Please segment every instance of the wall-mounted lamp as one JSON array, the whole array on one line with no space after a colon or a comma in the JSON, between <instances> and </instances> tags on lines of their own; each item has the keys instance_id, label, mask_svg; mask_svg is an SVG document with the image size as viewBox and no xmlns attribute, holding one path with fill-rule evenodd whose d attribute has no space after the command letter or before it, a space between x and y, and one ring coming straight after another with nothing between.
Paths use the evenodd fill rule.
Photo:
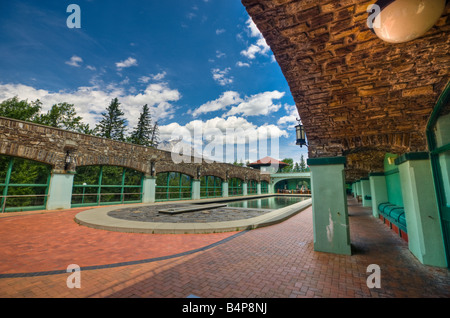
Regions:
<instances>
[{"instance_id":1,"label":"wall-mounted lamp","mask_svg":"<svg viewBox=\"0 0 450 318\"><path fill-rule=\"evenodd\" d=\"M308 146L306 142L306 136L304 128L299 118L296 120L300 123L296 126L295 125L296 133L296 145L299 145L301 148L303 145Z\"/></svg>"},{"instance_id":2,"label":"wall-mounted lamp","mask_svg":"<svg viewBox=\"0 0 450 318\"><path fill-rule=\"evenodd\" d=\"M151 167L150 165L150 173L153 178L155 175L155 163L156 162L152 161L150 163Z\"/></svg>"},{"instance_id":3,"label":"wall-mounted lamp","mask_svg":"<svg viewBox=\"0 0 450 318\"><path fill-rule=\"evenodd\" d=\"M446 5L446 0L378 0L376 3L368 8L368 12L374 12L369 15L368 24L377 36L384 41L391 43L401 43L413 40L425 34L436 23L443 13Z\"/></svg>"},{"instance_id":4,"label":"wall-mounted lamp","mask_svg":"<svg viewBox=\"0 0 450 318\"><path fill-rule=\"evenodd\" d=\"M66 154L65 161L65 165L64 170L68 171L72 163L72 158L69 151L67 151Z\"/></svg>"},{"instance_id":5,"label":"wall-mounted lamp","mask_svg":"<svg viewBox=\"0 0 450 318\"><path fill-rule=\"evenodd\" d=\"M197 167L197 179L200 179L201 173L201 167Z\"/></svg>"}]
</instances>

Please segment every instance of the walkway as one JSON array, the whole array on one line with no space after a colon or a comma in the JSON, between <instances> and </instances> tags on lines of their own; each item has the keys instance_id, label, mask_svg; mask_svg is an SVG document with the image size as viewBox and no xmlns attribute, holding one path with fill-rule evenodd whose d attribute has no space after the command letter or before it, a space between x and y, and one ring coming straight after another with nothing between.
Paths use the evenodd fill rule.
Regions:
<instances>
[{"instance_id":1,"label":"walkway","mask_svg":"<svg viewBox=\"0 0 450 318\"><path fill-rule=\"evenodd\" d=\"M72 218L83 209L31 214L10 214L0 219L0 297L47 297L51 298L94 297L146 297L183 298L194 295L204 298L264 297L268 298L311 297L450 297L450 270L421 265L409 251L405 242L378 220L372 217L368 208L363 208L355 200L349 199L351 237L355 252L353 256L344 256L317 252L313 251L312 213L311 207L279 224L249 231L209 234L146 234L111 232L93 229L76 224ZM65 285L69 274L64 271L70 263L81 265L81 289L70 289ZM381 268L381 289L369 289L366 284L367 275L366 270L369 264L378 264ZM7 276L13 273L38 273L14 277Z\"/></svg>"}]
</instances>

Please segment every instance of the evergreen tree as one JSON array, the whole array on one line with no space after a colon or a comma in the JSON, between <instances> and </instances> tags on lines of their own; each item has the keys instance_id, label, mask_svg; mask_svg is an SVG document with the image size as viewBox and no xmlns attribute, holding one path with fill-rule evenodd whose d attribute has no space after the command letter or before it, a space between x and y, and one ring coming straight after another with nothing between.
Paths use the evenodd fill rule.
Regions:
<instances>
[{"instance_id":1,"label":"evergreen tree","mask_svg":"<svg viewBox=\"0 0 450 318\"><path fill-rule=\"evenodd\" d=\"M153 143L153 136L154 130L151 123L151 115L147 104L145 104L140 115L139 120L136 127L131 135L130 141L135 144L146 146L151 146Z\"/></svg>"},{"instance_id":2,"label":"evergreen tree","mask_svg":"<svg viewBox=\"0 0 450 318\"><path fill-rule=\"evenodd\" d=\"M151 146L155 148L157 148L160 142L159 135L159 126L157 120L153 126L151 137Z\"/></svg>"},{"instance_id":3,"label":"evergreen tree","mask_svg":"<svg viewBox=\"0 0 450 318\"><path fill-rule=\"evenodd\" d=\"M306 168L306 164L303 154L302 154L300 159L300 163L299 167L301 172L304 172Z\"/></svg>"},{"instance_id":4,"label":"evergreen tree","mask_svg":"<svg viewBox=\"0 0 450 318\"><path fill-rule=\"evenodd\" d=\"M108 138L113 140L124 141L125 139L124 135L126 126L126 120L121 117L125 114L120 110L120 104L115 97L107 108L105 113L102 113L103 119L99 123L96 128L100 137Z\"/></svg>"}]
</instances>

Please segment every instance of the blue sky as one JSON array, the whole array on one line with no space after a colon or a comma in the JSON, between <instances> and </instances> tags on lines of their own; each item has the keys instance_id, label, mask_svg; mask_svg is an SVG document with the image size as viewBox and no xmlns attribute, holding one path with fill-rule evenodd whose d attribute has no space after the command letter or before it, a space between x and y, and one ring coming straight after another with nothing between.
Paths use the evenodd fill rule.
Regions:
<instances>
[{"instance_id":1,"label":"blue sky","mask_svg":"<svg viewBox=\"0 0 450 318\"><path fill-rule=\"evenodd\" d=\"M174 132L193 132L196 127L202 127L204 133L210 130L224 132L239 128L257 130L263 128L279 141L279 153L267 153L277 159L292 158L298 162L301 154L307 157L307 149L295 146L294 128L298 115L286 81L270 49L253 23L239 0L226 0L102 1L98 0L82 1L12 1L0 1L0 101L15 96L30 100L41 99L45 111L58 102L72 102L84 122L94 126L113 97L117 97L132 130L144 103L150 106L154 120L158 120L162 140L173 138ZM80 6L81 28L69 28L66 22L71 13L65 11L71 2ZM237 156L252 160L260 157L254 150Z\"/></svg>"}]
</instances>

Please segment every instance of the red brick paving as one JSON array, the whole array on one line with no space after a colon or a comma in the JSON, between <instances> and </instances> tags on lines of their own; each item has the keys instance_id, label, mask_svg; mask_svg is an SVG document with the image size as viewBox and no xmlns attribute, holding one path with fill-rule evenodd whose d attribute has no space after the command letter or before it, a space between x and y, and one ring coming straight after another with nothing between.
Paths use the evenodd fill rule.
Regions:
<instances>
[{"instance_id":1,"label":"red brick paving","mask_svg":"<svg viewBox=\"0 0 450 318\"><path fill-rule=\"evenodd\" d=\"M450 270L421 265L409 251L406 243L378 219L372 218L370 209L362 207L350 199L349 206L351 239L355 254L348 256L316 252L313 248L312 213L311 207L280 224L247 232L215 247L192 254L165 260L127 266L81 271L81 289L70 289L65 285L69 273L45 276L0 279L0 297L82 297L120 297L186 297L191 294L205 298L241 298L340 297L344 298L377 297L450 297ZM89 264L108 264L126 261L144 259L186 251L216 242L236 233L196 235L159 235L118 233L91 229L75 224L72 219L81 210L0 218L0 273L59 269L64 268L70 263L76 263L82 266ZM369 289L366 284L367 276L366 269L369 264L378 264L381 269L381 288Z\"/></svg>"}]
</instances>

